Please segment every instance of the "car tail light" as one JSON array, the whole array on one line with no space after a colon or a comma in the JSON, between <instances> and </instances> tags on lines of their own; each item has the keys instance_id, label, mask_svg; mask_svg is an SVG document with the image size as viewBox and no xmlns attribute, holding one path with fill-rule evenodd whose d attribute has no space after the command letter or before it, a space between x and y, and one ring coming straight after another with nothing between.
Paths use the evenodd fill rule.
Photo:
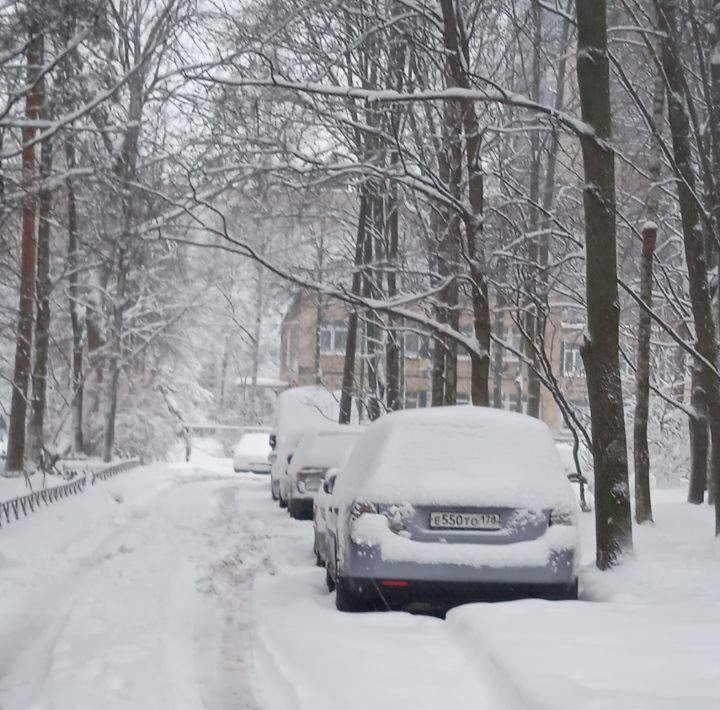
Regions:
<instances>
[{"instance_id":1,"label":"car tail light","mask_svg":"<svg viewBox=\"0 0 720 710\"><path fill-rule=\"evenodd\" d=\"M409 582L404 580L381 580L381 586L389 588L409 588Z\"/></svg>"},{"instance_id":2,"label":"car tail light","mask_svg":"<svg viewBox=\"0 0 720 710\"><path fill-rule=\"evenodd\" d=\"M300 493L311 492L315 492L319 490L322 485L322 481L327 469L306 467L300 470L297 475L297 488Z\"/></svg>"},{"instance_id":3,"label":"car tail light","mask_svg":"<svg viewBox=\"0 0 720 710\"><path fill-rule=\"evenodd\" d=\"M375 503L359 502L355 502L352 507L350 513L350 518L351 522L355 521L362 515L366 513L374 514L378 514L378 507Z\"/></svg>"},{"instance_id":4,"label":"car tail light","mask_svg":"<svg viewBox=\"0 0 720 710\"><path fill-rule=\"evenodd\" d=\"M574 525L574 519L573 514L569 512L564 510L558 510L556 509L551 511L549 519L549 525Z\"/></svg>"}]
</instances>

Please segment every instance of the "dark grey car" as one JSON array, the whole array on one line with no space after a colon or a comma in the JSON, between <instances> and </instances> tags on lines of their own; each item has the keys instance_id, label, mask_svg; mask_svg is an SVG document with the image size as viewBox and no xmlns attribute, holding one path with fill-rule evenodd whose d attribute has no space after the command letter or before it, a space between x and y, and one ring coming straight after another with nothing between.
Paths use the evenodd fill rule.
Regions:
<instances>
[{"instance_id":1,"label":"dark grey car","mask_svg":"<svg viewBox=\"0 0 720 710\"><path fill-rule=\"evenodd\" d=\"M548 430L543 423L522 415L481 408L449 407L392 413L374 423L358 443L338 480L331 504L335 519L328 523L326 549L329 583L337 587L336 603L340 610L402 607L417 601L442 608L465 601L536 596L547 598L575 598L577 594L576 553L577 539L576 502Z\"/></svg>"}]
</instances>

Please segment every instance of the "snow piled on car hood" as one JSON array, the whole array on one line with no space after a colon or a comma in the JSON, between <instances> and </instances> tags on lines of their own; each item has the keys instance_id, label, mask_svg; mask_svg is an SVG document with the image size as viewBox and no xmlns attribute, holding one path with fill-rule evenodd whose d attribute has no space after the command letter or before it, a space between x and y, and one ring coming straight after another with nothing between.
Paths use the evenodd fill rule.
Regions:
<instances>
[{"instance_id":1,"label":"snow piled on car hood","mask_svg":"<svg viewBox=\"0 0 720 710\"><path fill-rule=\"evenodd\" d=\"M358 500L380 503L409 502L416 505L449 504L455 505L540 508L559 507L573 509L577 505L549 430L543 422L527 416L496 409L465 406L399 411L386 415L372 424L356 446L344 467L335 490L338 501L345 503Z\"/></svg>"}]
</instances>

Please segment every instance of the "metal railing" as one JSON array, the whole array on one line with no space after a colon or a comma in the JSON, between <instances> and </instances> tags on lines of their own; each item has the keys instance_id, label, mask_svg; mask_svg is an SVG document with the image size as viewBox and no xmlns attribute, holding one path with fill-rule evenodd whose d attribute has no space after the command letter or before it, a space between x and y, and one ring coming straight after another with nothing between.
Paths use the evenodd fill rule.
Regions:
<instances>
[{"instance_id":1,"label":"metal railing","mask_svg":"<svg viewBox=\"0 0 720 710\"><path fill-rule=\"evenodd\" d=\"M96 472L91 473L91 485L95 484L96 480L105 480L118 474L139 466L141 462L139 459L129 459L118 463L109 465Z\"/></svg>"},{"instance_id":2,"label":"metal railing","mask_svg":"<svg viewBox=\"0 0 720 710\"><path fill-rule=\"evenodd\" d=\"M14 520L19 520L21 516L26 517L40 508L42 504L48 505L61 499L82 493L86 487L89 479L92 486L98 480L105 480L120 473L140 465L139 459L131 459L106 466L98 471L85 474L74 479L62 485L45 488L5 501L0 501L0 528Z\"/></svg>"}]
</instances>

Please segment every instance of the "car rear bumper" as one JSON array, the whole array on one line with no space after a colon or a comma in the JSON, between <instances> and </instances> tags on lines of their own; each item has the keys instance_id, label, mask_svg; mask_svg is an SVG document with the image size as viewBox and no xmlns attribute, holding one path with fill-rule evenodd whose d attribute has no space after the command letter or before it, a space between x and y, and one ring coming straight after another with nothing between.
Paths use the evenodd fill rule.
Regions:
<instances>
[{"instance_id":1,"label":"car rear bumper","mask_svg":"<svg viewBox=\"0 0 720 710\"><path fill-rule=\"evenodd\" d=\"M238 460L233 462L233 467L235 472L248 472L266 475L270 474L270 465L254 462L250 462Z\"/></svg>"},{"instance_id":2,"label":"car rear bumper","mask_svg":"<svg viewBox=\"0 0 720 710\"><path fill-rule=\"evenodd\" d=\"M443 585L491 585L522 587L568 586L577 578L574 547L548 552L547 559L543 565L522 564L511 564L477 565L449 563L433 563L384 559L379 547L346 541L339 572L340 576L357 579L384 580L399 580L411 582L436 583Z\"/></svg>"},{"instance_id":3,"label":"car rear bumper","mask_svg":"<svg viewBox=\"0 0 720 710\"><path fill-rule=\"evenodd\" d=\"M518 583L462 582L360 578L342 578L342 582L350 593L356 598L377 609L401 609L416 605L425 605L435 609L445 609L461 604L477 602L505 601L528 598L535 598L551 600L577 599L577 580L573 579L567 582L542 584Z\"/></svg>"},{"instance_id":4,"label":"car rear bumper","mask_svg":"<svg viewBox=\"0 0 720 710\"><path fill-rule=\"evenodd\" d=\"M313 508L314 502L313 498L302 498L292 497L288 499L288 508L292 517L300 519L312 519L313 515Z\"/></svg>"}]
</instances>

